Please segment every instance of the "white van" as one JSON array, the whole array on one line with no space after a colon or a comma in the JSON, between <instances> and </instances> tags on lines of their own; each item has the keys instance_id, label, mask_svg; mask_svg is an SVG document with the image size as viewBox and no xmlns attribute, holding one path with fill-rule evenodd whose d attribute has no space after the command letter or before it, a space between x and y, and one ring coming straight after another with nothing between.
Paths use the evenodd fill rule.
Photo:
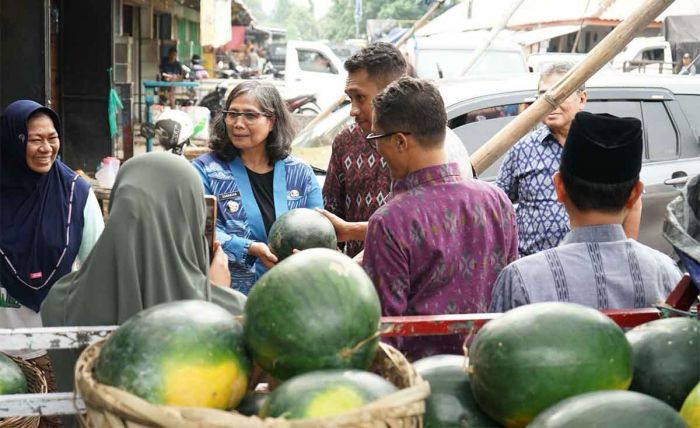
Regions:
<instances>
[{"instance_id":1,"label":"white van","mask_svg":"<svg viewBox=\"0 0 700 428\"><path fill-rule=\"evenodd\" d=\"M669 43L662 37L636 37L613 59L613 68L618 71L648 74L673 74L674 70L671 47Z\"/></svg>"},{"instance_id":2,"label":"white van","mask_svg":"<svg viewBox=\"0 0 700 428\"><path fill-rule=\"evenodd\" d=\"M290 97L307 94L316 94L319 107L323 109L330 105L337 99L337 95L344 86L347 74L344 69L342 62L327 44L319 42L303 41L288 41L286 47L286 57L284 73L286 85L286 95Z\"/></svg>"},{"instance_id":3,"label":"white van","mask_svg":"<svg viewBox=\"0 0 700 428\"><path fill-rule=\"evenodd\" d=\"M409 52L413 52L413 59L418 77L437 80L441 79L461 77L467 62L472 55L489 35L488 31L470 31L466 32L443 33L427 36L416 37L412 48L408 46ZM525 74L529 72L521 47L517 44L497 37L470 70L468 75Z\"/></svg>"}]
</instances>

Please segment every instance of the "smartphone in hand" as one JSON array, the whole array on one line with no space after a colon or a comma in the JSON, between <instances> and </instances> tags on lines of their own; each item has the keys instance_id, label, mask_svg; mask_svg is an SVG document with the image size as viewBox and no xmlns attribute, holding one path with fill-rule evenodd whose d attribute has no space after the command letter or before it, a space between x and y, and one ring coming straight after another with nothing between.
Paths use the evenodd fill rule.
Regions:
<instances>
[{"instance_id":1,"label":"smartphone in hand","mask_svg":"<svg viewBox=\"0 0 700 428\"><path fill-rule=\"evenodd\" d=\"M217 197L212 195L205 195L206 216L205 225L205 234L209 251L209 262L212 262L215 252L214 243L215 239L217 212Z\"/></svg>"}]
</instances>

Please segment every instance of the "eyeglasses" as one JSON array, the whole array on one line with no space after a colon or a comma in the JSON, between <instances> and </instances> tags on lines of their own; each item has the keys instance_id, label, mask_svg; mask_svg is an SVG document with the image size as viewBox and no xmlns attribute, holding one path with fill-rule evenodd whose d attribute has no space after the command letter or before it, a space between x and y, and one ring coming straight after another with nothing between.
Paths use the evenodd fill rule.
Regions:
<instances>
[{"instance_id":1,"label":"eyeglasses","mask_svg":"<svg viewBox=\"0 0 700 428\"><path fill-rule=\"evenodd\" d=\"M239 112L231 110L223 110L222 113L226 115L227 118L235 121L235 118L242 117L244 122L250 124L256 123L261 117L270 117L274 115L272 113L260 112Z\"/></svg>"},{"instance_id":2,"label":"eyeglasses","mask_svg":"<svg viewBox=\"0 0 700 428\"><path fill-rule=\"evenodd\" d=\"M393 135L401 133L405 135L411 135L411 132L397 131L392 131L394 132L389 132L377 134L378 133L372 133L368 134L365 138L372 148L378 151L377 144L378 140L385 137L389 137Z\"/></svg>"}]
</instances>

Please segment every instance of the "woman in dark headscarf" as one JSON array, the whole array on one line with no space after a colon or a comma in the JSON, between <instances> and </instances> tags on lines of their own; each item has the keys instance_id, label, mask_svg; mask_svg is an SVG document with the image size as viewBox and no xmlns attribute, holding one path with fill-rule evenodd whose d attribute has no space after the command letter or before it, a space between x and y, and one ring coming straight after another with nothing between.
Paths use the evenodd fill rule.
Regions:
<instances>
[{"instance_id":1,"label":"woman in dark headscarf","mask_svg":"<svg viewBox=\"0 0 700 428\"><path fill-rule=\"evenodd\" d=\"M20 100L9 105L0 118L0 328L41 327L40 305L56 281L71 271L76 259L84 261L105 225L99 205L88 183L56 158L62 141L59 117L52 110L30 100ZM48 361L44 351L14 354L33 362L49 375L49 384L53 383Z\"/></svg>"},{"instance_id":2,"label":"woman in dark headscarf","mask_svg":"<svg viewBox=\"0 0 700 428\"><path fill-rule=\"evenodd\" d=\"M111 194L109 221L94 249L79 271L62 278L52 289L42 307L42 317L46 326L92 326L121 324L137 312L161 303L187 299L211 300L236 315L242 313L245 297L229 288L228 259L219 247L210 271L205 230L205 208L203 187L194 168L183 158L167 153L151 153L128 160L120 170ZM71 390L74 364L79 353L72 351L51 352L60 390ZM212 286L209 280L226 287Z\"/></svg>"}]
</instances>

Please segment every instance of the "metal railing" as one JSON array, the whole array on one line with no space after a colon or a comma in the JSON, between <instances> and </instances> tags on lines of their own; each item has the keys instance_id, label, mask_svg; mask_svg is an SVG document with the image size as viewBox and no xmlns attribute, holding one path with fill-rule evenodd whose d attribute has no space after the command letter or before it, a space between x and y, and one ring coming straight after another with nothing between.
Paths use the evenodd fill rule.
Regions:
<instances>
[{"instance_id":1,"label":"metal railing","mask_svg":"<svg viewBox=\"0 0 700 428\"><path fill-rule=\"evenodd\" d=\"M21 329L0 329L0 351L34 351L39 350L78 349L100 341L107 337L118 326L102 326L98 327L25 328ZM502 314L465 314L455 315L401 317L388 317L382 318L380 330L384 336L410 336L433 335L468 334L477 330L487 322ZM70 415L85 411L85 406L81 398L73 392L29 394L0 395L0 419L15 416L37 416ZM629 328L659 318L661 313L656 309L642 309L631 311L611 311L607 314L622 327Z\"/></svg>"},{"instance_id":2,"label":"metal railing","mask_svg":"<svg viewBox=\"0 0 700 428\"><path fill-rule=\"evenodd\" d=\"M631 60L623 62L623 72L634 72L642 74L673 74L675 71L676 63L651 60Z\"/></svg>"}]
</instances>

